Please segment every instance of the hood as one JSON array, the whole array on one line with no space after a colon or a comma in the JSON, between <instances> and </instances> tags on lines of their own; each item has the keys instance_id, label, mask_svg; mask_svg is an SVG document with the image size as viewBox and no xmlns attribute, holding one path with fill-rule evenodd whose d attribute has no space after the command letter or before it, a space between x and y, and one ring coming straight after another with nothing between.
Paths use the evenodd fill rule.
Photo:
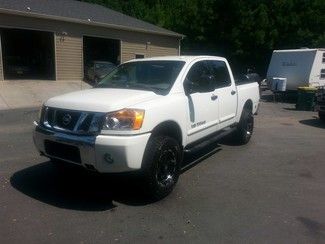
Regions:
<instances>
[{"instance_id":1,"label":"hood","mask_svg":"<svg viewBox=\"0 0 325 244\"><path fill-rule=\"evenodd\" d=\"M136 90L125 89L105 88L92 88L94 89L89 89L70 93L54 97L48 100L45 104L47 106L66 109L75 110L98 112L108 112L134 106L139 103L154 99L161 96L150 91Z\"/></svg>"}]
</instances>

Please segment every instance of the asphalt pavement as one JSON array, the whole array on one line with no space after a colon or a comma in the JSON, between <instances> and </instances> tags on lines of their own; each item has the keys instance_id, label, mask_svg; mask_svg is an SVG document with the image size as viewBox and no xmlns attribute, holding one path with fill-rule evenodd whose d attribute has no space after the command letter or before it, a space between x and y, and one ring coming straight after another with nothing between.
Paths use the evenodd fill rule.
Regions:
<instances>
[{"instance_id":1,"label":"asphalt pavement","mask_svg":"<svg viewBox=\"0 0 325 244\"><path fill-rule=\"evenodd\" d=\"M293 104L262 102L259 115L255 119L255 130L251 142L244 146L235 146L223 141L203 149L195 155L187 156L184 170L173 193L161 201L153 202L136 190L135 185L126 177L99 176L78 170L72 171L69 176L59 174L47 159L38 155L32 143L32 121L37 117L37 108L31 108L0 111L0 243L242 243L325 243L325 125L318 120L315 112L296 111ZM193 164L194 159L206 154L205 158Z\"/></svg>"}]
</instances>

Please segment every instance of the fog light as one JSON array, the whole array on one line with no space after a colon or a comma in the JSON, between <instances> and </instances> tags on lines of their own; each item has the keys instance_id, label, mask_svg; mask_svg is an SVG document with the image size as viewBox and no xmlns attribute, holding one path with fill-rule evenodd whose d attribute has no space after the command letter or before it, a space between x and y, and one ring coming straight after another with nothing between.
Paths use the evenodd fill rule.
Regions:
<instances>
[{"instance_id":1,"label":"fog light","mask_svg":"<svg viewBox=\"0 0 325 244\"><path fill-rule=\"evenodd\" d=\"M112 157L109 153L105 153L104 155L104 159L107 163L112 164L114 163L114 161Z\"/></svg>"}]
</instances>

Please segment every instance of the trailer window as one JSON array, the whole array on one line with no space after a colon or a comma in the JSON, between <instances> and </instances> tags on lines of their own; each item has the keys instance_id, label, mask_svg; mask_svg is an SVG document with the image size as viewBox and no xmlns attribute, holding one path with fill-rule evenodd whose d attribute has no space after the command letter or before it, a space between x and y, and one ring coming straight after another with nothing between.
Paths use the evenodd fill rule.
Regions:
<instances>
[{"instance_id":1,"label":"trailer window","mask_svg":"<svg viewBox=\"0 0 325 244\"><path fill-rule=\"evenodd\" d=\"M321 69L320 75L320 79L325 79L325 69Z\"/></svg>"}]
</instances>

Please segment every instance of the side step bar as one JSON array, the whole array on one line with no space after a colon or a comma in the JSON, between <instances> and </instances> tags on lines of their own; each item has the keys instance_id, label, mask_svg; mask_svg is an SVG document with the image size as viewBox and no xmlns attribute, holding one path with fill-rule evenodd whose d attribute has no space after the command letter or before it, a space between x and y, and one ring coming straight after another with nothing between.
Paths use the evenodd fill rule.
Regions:
<instances>
[{"instance_id":1,"label":"side step bar","mask_svg":"<svg viewBox=\"0 0 325 244\"><path fill-rule=\"evenodd\" d=\"M234 131L235 131L237 127L237 123L236 123L217 132L200 139L199 140L192 143L191 143L184 148L184 153L192 153L196 151L200 150L208 145L213 143L230 134Z\"/></svg>"}]
</instances>

